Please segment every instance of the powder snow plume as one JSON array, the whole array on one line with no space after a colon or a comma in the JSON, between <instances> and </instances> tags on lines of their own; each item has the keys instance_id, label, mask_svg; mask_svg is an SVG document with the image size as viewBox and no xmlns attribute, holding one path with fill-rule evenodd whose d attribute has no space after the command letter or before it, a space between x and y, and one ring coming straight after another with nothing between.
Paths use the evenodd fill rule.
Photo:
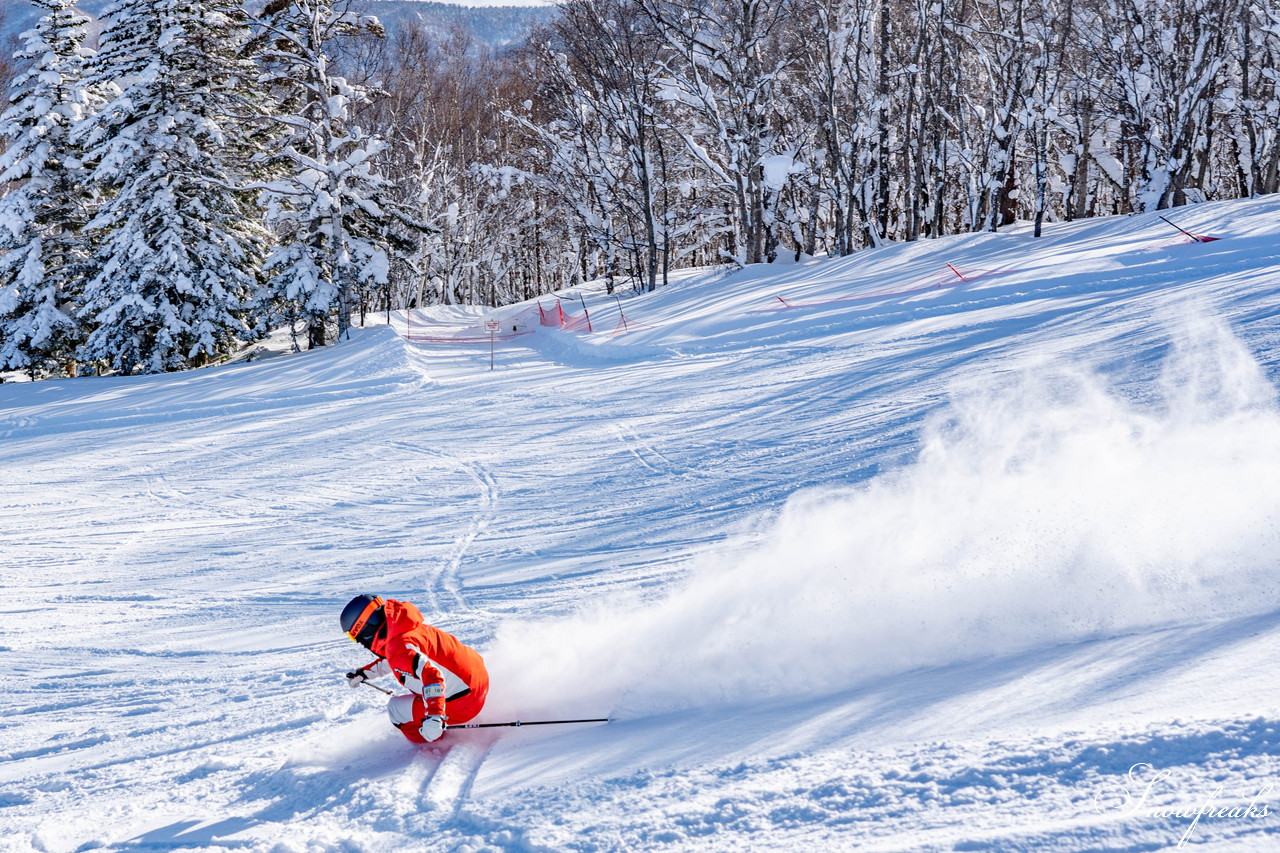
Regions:
<instances>
[{"instance_id":1,"label":"powder snow plume","mask_svg":"<svg viewBox=\"0 0 1280 853\"><path fill-rule=\"evenodd\" d=\"M987 379L982 389L957 389L946 409L925 426L915 462L861 485L808 490L792 497L757 548L718 563L703 561L683 583L657 602L610 600L568 619L507 624L487 654L498 686L494 706L535 710L544 697L549 707L633 715L742 702L758 696L834 692L886 674L1157 625L1262 612L1280 607L1273 555L1280 552L1280 418L1275 391L1246 347L1224 327L1203 321L1178 328L1158 381L1120 391L1096 373L1045 363L1006 381Z\"/></svg>"}]
</instances>

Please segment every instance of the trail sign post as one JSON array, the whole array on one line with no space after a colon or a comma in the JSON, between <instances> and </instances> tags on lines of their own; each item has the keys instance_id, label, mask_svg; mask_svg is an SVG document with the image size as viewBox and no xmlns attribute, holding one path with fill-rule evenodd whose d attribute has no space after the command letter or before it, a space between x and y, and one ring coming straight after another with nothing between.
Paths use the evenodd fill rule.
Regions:
<instances>
[{"instance_id":1,"label":"trail sign post","mask_svg":"<svg viewBox=\"0 0 1280 853\"><path fill-rule=\"evenodd\" d=\"M486 327L490 335L491 351L490 368L491 372L494 368L494 345L496 332L499 327L499 323L496 321L486 321Z\"/></svg>"}]
</instances>

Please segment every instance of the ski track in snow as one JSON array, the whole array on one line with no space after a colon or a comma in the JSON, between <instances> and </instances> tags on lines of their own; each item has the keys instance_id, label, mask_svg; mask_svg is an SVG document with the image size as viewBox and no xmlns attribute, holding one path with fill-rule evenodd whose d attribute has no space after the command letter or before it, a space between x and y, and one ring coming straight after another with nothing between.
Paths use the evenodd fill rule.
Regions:
<instances>
[{"instance_id":1,"label":"ski track in snow","mask_svg":"<svg viewBox=\"0 0 1280 853\"><path fill-rule=\"evenodd\" d=\"M412 446L401 442L392 442L389 446L393 449L422 456L429 462L444 462L456 470L466 474L475 484L477 493L474 515L461 533L456 538L449 551L441 562L432 586L425 591L431 608L437 612L464 614L471 608L461 590L460 569L471 546L494 519L500 494L496 479L482 463L468 461L433 449Z\"/></svg>"},{"instance_id":2,"label":"ski track in snow","mask_svg":"<svg viewBox=\"0 0 1280 853\"><path fill-rule=\"evenodd\" d=\"M1280 784L1280 594L1263 570L1279 529L1274 390L1280 373L1280 199L1266 198L1180 210L1185 227L1225 237L1212 245L1161 245L1168 227L1148 216L1054 225L1037 242L1021 229L882 248L839 260L679 275L668 289L623 300L627 316L645 325L619 338L541 331L499 351L491 373L486 349L406 344L381 327L324 351L179 375L0 385L0 553L5 553L0 633L8 677L0 702L0 851L161 850L363 851L1104 850L1213 849L1274 850ZM460 731L419 749L388 726L380 693L346 688L340 673L367 660L337 632L338 609L361 590L415 601L432 621L484 649L496 679L484 720L611 714L609 725ZM1219 788L1221 803L1276 802L1268 816L1185 819L1167 811L1202 804ZM948 264L999 273L953 287L919 290ZM435 309L441 332L483 321L482 309ZM1030 555L1062 576L998 573ZM1107 552L1108 514L1120 513L1131 539ZM811 642L832 635L839 660L813 660ZM1070 588L1093 596L1087 603L1049 601ZM874 562L920 551L923 566ZM763 312L779 295L811 306ZM947 493L975 482L991 487L980 496ZM1020 522L1044 538L1024 550ZM612 299L592 317L611 329ZM1065 404L1041 388L1076 388Z\"/></svg>"}]
</instances>

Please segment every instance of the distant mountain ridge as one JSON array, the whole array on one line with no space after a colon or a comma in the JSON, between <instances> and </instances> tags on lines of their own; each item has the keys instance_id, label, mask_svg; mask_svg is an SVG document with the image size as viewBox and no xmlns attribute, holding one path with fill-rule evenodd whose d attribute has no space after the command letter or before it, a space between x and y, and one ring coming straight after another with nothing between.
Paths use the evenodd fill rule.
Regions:
<instances>
[{"instance_id":1,"label":"distant mountain ridge","mask_svg":"<svg viewBox=\"0 0 1280 853\"><path fill-rule=\"evenodd\" d=\"M477 41L497 49L522 42L533 29L548 22L556 11L552 6L515 6L471 7L427 0L368 0L355 6L375 15L382 21L391 35L401 28L417 22L433 33L444 35L457 28L473 33ZM23 0L0 0L0 48L7 53L12 49L12 40L34 25L39 15L38 7ZM86 0L78 5L82 11L96 18L108 4L108 0Z\"/></svg>"},{"instance_id":2,"label":"distant mountain ridge","mask_svg":"<svg viewBox=\"0 0 1280 853\"><path fill-rule=\"evenodd\" d=\"M532 7L523 6L470 7L426 0L370 0L363 5L371 13L379 17L391 35L402 27L418 22L431 32L443 35L456 28L468 31L479 41L494 49L522 43L532 30L549 22L557 10L551 6Z\"/></svg>"}]
</instances>

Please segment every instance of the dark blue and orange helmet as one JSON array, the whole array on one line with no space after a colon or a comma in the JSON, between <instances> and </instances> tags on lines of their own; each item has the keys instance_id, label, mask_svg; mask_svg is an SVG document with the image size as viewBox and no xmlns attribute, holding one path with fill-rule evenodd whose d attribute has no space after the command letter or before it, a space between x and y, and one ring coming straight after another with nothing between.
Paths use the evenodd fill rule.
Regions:
<instances>
[{"instance_id":1,"label":"dark blue and orange helmet","mask_svg":"<svg viewBox=\"0 0 1280 853\"><path fill-rule=\"evenodd\" d=\"M385 622L383 606L385 602L383 598L370 594L361 594L352 599L343 609L340 619L341 626L348 637L366 647L370 646L377 632Z\"/></svg>"}]
</instances>

